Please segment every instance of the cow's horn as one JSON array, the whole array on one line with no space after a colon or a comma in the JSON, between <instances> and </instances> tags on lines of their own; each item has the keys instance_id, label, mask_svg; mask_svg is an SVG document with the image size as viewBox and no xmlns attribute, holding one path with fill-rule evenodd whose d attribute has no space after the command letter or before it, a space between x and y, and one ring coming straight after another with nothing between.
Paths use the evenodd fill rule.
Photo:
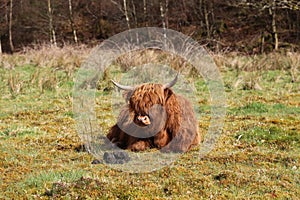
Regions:
<instances>
[{"instance_id":1,"label":"cow's horn","mask_svg":"<svg viewBox=\"0 0 300 200\"><path fill-rule=\"evenodd\" d=\"M178 72L176 76L176 77L170 82L164 85L163 88L170 88L175 85L178 79Z\"/></svg>"},{"instance_id":2,"label":"cow's horn","mask_svg":"<svg viewBox=\"0 0 300 200\"><path fill-rule=\"evenodd\" d=\"M132 91L134 88L135 87L122 85L118 83L113 80L110 81L112 81L114 85L123 90L128 91Z\"/></svg>"}]
</instances>

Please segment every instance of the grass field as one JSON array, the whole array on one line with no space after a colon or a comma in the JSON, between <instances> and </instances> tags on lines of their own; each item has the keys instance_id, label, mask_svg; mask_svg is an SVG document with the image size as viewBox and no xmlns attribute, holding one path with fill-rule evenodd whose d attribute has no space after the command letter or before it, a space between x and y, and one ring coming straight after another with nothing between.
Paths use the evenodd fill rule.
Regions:
<instances>
[{"instance_id":1,"label":"grass field","mask_svg":"<svg viewBox=\"0 0 300 200\"><path fill-rule=\"evenodd\" d=\"M76 130L72 107L72 98L73 78L80 64L87 57L86 49L68 50L54 50L43 49L28 51L24 54L5 55L1 56L0 80L0 199L299 199L300 195L300 54L275 54L255 56L216 55L215 59L223 76L228 105L223 132L213 151L201 159L192 157L199 148L183 155L172 165L151 173L131 174L114 170L103 164L91 164L94 158L84 150ZM205 88L205 82L199 77L192 77L199 94L198 105L202 113L209 112L209 96ZM106 90L100 89L100 102L103 108L99 110L103 117L107 116L107 124L112 124L115 119L109 115L105 115L104 107L109 107L107 99L110 93ZM204 135L209 125L209 119L204 118L199 127ZM107 82L100 83L101 89Z\"/></svg>"}]
</instances>

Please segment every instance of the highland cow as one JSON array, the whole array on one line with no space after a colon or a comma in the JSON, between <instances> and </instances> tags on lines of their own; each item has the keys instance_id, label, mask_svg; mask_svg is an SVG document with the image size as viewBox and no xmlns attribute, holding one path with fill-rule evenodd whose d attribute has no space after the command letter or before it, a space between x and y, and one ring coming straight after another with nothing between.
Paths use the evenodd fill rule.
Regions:
<instances>
[{"instance_id":1,"label":"highland cow","mask_svg":"<svg viewBox=\"0 0 300 200\"><path fill-rule=\"evenodd\" d=\"M200 136L198 130L198 124L191 103L185 98L174 93L170 88L177 83L177 75L174 80L167 84L163 85L161 84L147 83L136 87L120 85L119 83L112 81L117 87L125 91L125 98L128 103L119 114L118 121L110 130L107 137L112 143L123 149L128 149L134 151L142 151L151 148L155 148L160 149L164 152L184 152L188 150L193 146L199 144L200 140Z\"/></svg>"}]
</instances>

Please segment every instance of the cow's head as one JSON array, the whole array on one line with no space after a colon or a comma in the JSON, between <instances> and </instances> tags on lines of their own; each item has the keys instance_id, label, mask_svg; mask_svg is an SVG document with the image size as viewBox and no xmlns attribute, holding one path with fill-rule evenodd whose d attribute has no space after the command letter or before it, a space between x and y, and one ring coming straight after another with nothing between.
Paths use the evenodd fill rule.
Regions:
<instances>
[{"instance_id":1,"label":"cow's head","mask_svg":"<svg viewBox=\"0 0 300 200\"><path fill-rule=\"evenodd\" d=\"M132 116L135 123L140 126L147 126L151 124L153 120L153 116L151 116L150 109L155 105L159 105L163 107L168 97L172 94L172 90L169 89L176 84L178 77L178 73L175 78L170 82L166 84L162 85L163 84L149 83L143 84L135 87L122 85L112 80L113 84L119 88L126 91L126 98L129 104L129 110Z\"/></svg>"}]
</instances>

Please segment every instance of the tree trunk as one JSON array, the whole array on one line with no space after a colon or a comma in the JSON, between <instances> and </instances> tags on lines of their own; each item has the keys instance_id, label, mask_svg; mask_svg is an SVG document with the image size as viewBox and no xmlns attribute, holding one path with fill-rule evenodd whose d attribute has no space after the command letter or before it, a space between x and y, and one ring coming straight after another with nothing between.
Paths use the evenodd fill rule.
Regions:
<instances>
[{"instance_id":1,"label":"tree trunk","mask_svg":"<svg viewBox=\"0 0 300 200\"><path fill-rule=\"evenodd\" d=\"M0 37L0 56L2 53L2 42Z\"/></svg>"},{"instance_id":2,"label":"tree trunk","mask_svg":"<svg viewBox=\"0 0 300 200\"><path fill-rule=\"evenodd\" d=\"M210 31L209 15L208 10L208 3L209 2L205 1L205 5L202 7L204 7L203 10L204 14L205 22L207 37L209 39L211 38Z\"/></svg>"},{"instance_id":3,"label":"tree trunk","mask_svg":"<svg viewBox=\"0 0 300 200\"><path fill-rule=\"evenodd\" d=\"M300 27L299 23L296 23L296 31L297 35L296 40L298 42L296 42L299 46L300 44L299 42L300 38ZM297 20L295 21L299 22L300 18L300 11L298 11L297 14Z\"/></svg>"},{"instance_id":4,"label":"tree trunk","mask_svg":"<svg viewBox=\"0 0 300 200\"><path fill-rule=\"evenodd\" d=\"M8 14L9 12L7 0L4 0L5 10L5 22L8 28L8 26L9 21Z\"/></svg>"},{"instance_id":5,"label":"tree trunk","mask_svg":"<svg viewBox=\"0 0 300 200\"><path fill-rule=\"evenodd\" d=\"M166 38L166 25L165 12L164 7L162 1L160 1L160 11L161 15L162 25L164 32L164 38Z\"/></svg>"},{"instance_id":6,"label":"tree trunk","mask_svg":"<svg viewBox=\"0 0 300 200\"><path fill-rule=\"evenodd\" d=\"M9 27L8 23L9 25L8 13L9 13L7 4L7 0L4 0L5 12L4 19L5 17L5 28L6 26L9 30L8 26ZM1 35L0 37L0 42L1 48L0 49L2 55L2 46Z\"/></svg>"},{"instance_id":7,"label":"tree trunk","mask_svg":"<svg viewBox=\"0 0 300 200\"><path fill-rule=\"evenodd\" d=\"M130 25L130 21L128 13L127 5L126 0L123 0L124 12L124 13L126 20L128 29L131 29Z\"/></svg>"},{"instance_id":8,"label":"tree trunk","mask_svg":"<svg viewBox=\"0 0 300 200\"><path fill-rule=\"evenodd\" d=\"M165 0L165 18L166 28L170 27L169 26L168 14L169 8L169 0Z\"/></svg>"},{"instance_id":9,"label":"tree trunk","mask_svg":"<svg viewBox=\"0 0 300 200\"><path fill-rule=\"evenodd\" d=\"M273 2L271 8L270 7L269 11L272 17L272 34L274 46L274 50L277 51L278 49L278 34L277 30L276 17L276 0L273 0Z\"/></svg>"},{"instance_id":10,"label":"tree trunk","mask_svg":"<svg viewBox=\"0 0 300 200\"><path fill-rule=\"evenodd\" d=\"M13 12L13 0L10 0L9 16L9 28L8 26L9 30L8 29L9 33L9 42L11 53L15 52L14 51L13 39L12 34L12 28Z\"/></svg>"},{"instance_id":11,"label":"tree trunk","mask_svg":"<svg viewBox=\"0 0 300 200\"><path fill-rule=\"evenodd\" d=\"M148 8L149 8L150 12L149 13L151 14L148 14L148 19L151 19L149 20L148 20L148 24L151 26L157 26L157 22L155 21L157 21L157 17L153 14L153 8L156 8L156 3L155 5L154 1L150 1L149 4L150 4Z\"/></svg>"},{"instance_id":12,"label":"tree trunk","mask_svg":"<svg viewBox=\"0 0 300 200\"><path fill-rule=\"evenodd\" d=\"M264 47L265 39L264 32L262 32L261 35L261 44L259 45L261 45L260 49L260 53L263 54L264 52Z\"/></svg>"},{"instance_id":13,"label":"tree trunk","mask_svg":"<svg viewBox=\"0 0 300 200\"><path fill-rule=\"evenodd\" d=\"M69 18L72 31L73 35L74 42L77 44L78 43L78 39L76 30L74 26L73 10L72 7L72 0L67 1L69 2Z\"/></svg>"},{"instance_id":14,"label":"tree trunk","mask_svg":"<svg viewBox=\"0 0 300 200\"><path fill-rule=\"evenodd\" d=\"M22 15L24 12L24 4L23 0L20 0L20 6L21 10L20 8Z\"/></svg>"},{"instance_id":15,"label":"tree trunk","mask_svg":"<svg viewBox=\"0 0 300 200\"><path fill-rule=\"evenodd\" d=\"M147 5L146 0L143 0L143 10L144 14L143 12L144 16L144 20L146 27L148 26L147 13Z\"/></svg>"},{"instance_id":16,"label":"tree trunk","mask_svg":"<svg viewBox=\"0 0 300 200\"><path fill-rule=\"evenodd\" d=\"M199 6L198 10L200 17L201 19L203 15L202 16L202 12L203 0L199 0Z\"/></svg>"},{"instance_id":17,"label":"tree trunk","mask_svg":"<svg viewBox=\"0 0 300 200\"><path fill-rule=\"evenodd\" d=\"M162 23L163 29L166 29L165 18L164 10L162 2L160 2L160 11Z\"/></svg>"},{"instance_id":18,"label":"tree trunk","mask_svg":"<svg viewBox=\"0 0 300 200\"><path fill-rule=\"evenodd\" d=\"M134 0L131 0L132 7L132 11L135 25L135 28L139 27L138 26L137 18L136 9L134 2Z\"/></svg>"},{"instance_id":19,"label":"tree trunk","mask_svg":"<svg viewBox=\"0 0 300 200\"><path fill-rule=\"evenodd\" d=\"M49 29L50 43L54 45L55 46L57 46L56 37L55 28L54 30L53 21L53 17L52 13L51 0L48 0L48 9L49 25Z\"/></svg>"}]
</instances>

